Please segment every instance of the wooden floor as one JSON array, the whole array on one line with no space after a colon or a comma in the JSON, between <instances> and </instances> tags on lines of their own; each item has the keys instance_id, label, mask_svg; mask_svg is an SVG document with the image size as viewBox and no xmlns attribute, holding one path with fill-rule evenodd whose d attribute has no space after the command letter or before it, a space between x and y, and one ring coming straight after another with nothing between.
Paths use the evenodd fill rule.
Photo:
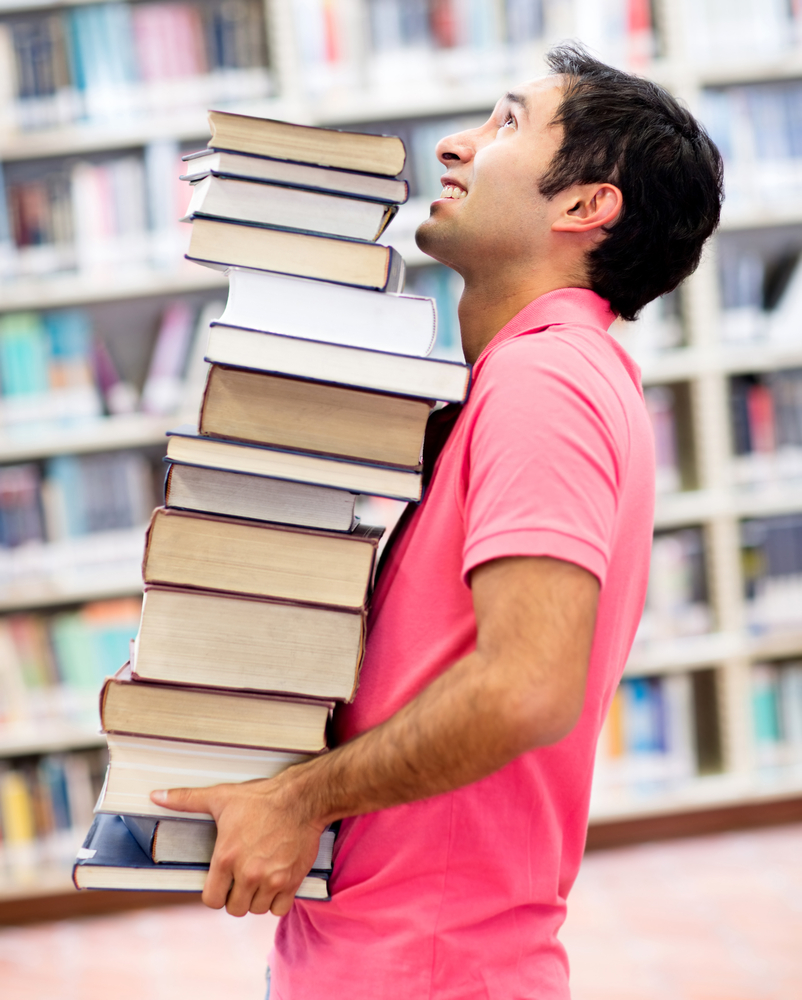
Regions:
<instances>
[{"instance_id":1,"label":"wooden floor","mask_svg":"<svg viewBox=\"0 0 802 1000\"><path fill-rule=\"evenodd\" d=\"M802 824L763 830L595 852L588 856L571 898L570 916L563 935L571 959L573 1000L802 1000ZM249 917L237 920L199 906L183 906L0 930L0 997L9 1000L262 1000L265 961L274 927L272 917Z\"/></svg>"}]
</instances>

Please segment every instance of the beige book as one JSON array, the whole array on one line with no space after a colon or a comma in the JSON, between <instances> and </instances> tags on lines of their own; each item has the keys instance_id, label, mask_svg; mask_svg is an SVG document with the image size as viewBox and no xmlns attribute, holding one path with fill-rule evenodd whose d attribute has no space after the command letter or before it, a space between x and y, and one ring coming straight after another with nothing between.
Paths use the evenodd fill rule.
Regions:
<instances>
[{"instance_id":1,"label":"beige book","mask_svg":"<svg viewBox=\"0 0 802 1000\"><path fill-rule=\"evenodd\" d=\"M246 267L390 292L401 292L405 274L403 260L394 249L379 244L320 236L202 217L194 218L187 258L222 269L232 266Z\"/></svg>"},{"instance_id":2,"label":"beige book","mask_svg":"<svg viewBox=\"0 0 802 1000\"><path fill-rule=\"evenodd\" d=\"M431 408L430 401L379 393L212 364L201 407L199 429L201 434L288 449L326 454L368 462L412 468L419 465L426 424Z\"/></svg>"},{"instance_id":3,"label":"beige book","mask_svg":"<svg viewBox=\"0 0 802 1000\"><path fill-rule=\"evenodd\" d=\"M350 700L355 693L364 645L364 612L236 597L213 592L147 586L143 599L141 623L134 650L133 675L138 679L193 685L288 694L335 700Z\"/></svg>"},{"instance_id":4,"label":"beige book","mask_svg":"<svg viewBox=\"0 0 802 1000\"><path fill-rule=\"evenodd\" d=\"M146 584L156 583L349 608L361 608L365 605L372 576L377 545L383 529L358 525L352 533L334 533L221 517L161 507L155 510L147 531L143 575Z\"/></svg>"}]
</instances>

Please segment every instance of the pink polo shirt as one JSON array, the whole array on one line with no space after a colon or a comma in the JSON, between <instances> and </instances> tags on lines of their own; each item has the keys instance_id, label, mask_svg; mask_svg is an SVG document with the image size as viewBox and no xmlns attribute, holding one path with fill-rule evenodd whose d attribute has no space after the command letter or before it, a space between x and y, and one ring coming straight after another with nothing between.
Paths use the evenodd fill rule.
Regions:
<instances>
[{"instance_id":1,"label":"pink polo shirt","mask_svg":"<svg viewBox=\"0 0 802 1000\"><path fill-rule=\"evenodd\" d=\"M504 556L549 556L578 564L599 578L601 589L583 713L573 731L558 743L526 753L486 779L447 794L344 821L336 843L330 902L299 901L280 923L271 960L274 1000L522 1000L568 1000L568 959L557 937L583 853L595 748L600 727L624 667L642 609L647 581L654 499L653 444L636 366L606 330L615 317L605 301L587 289L567 288L549 293L529 304L498 333L474 365L472 391L439 458L427 494L392 549L372 600L366 656L356 701L340 710L338 725L344 739L384 721L457 660L475 649L476 629L468 574L478 565Z\"/></svg>"}]
</instances>

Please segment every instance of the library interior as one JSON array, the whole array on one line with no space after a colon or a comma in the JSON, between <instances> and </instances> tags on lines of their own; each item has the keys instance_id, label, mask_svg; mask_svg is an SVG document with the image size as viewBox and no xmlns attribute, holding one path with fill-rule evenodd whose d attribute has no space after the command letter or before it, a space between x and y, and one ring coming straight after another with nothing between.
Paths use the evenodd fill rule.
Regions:
<instances>
[{"instance_id":1,"label":"library interior","mask_svg":"<svg viewBox=\"0 0 802 1000\"><path fill-rule=\"evenodd\" d=\"M218 383L257 348L255 337L214 341L266 289L218 268L198 266L192 218L237 183L210 176L217 168L186 157L209 144L208 109L402 139L407 159L385 201L398 205L369 224L396 253L388 256L386 291L435 300L437 336L425 343L424 305L412 316L443 400L459 401L464 370L457 311L462 279L417 248L414 233L442 188L434 147L441 137L480 124L510 86L543 74L550 45L575 38L606 63L655 80L683 101L705 126L724 159L725 197L721 223L693 275L630 322L616 320L611 331L639 365L656 451L656 512L646 608L598 745L585 861L569 901L566 931L574 1000L797 1000L802 994L802 379L802 105L802 2L796 0L167 0L0 0L0 994L12 1000L141 996L261 997L275 918L250 915L241 922L201 906L197 892L76 892L72 870L103 788L110 746L123 760L127 737L102 733L97 700L113 710L107 679L125 663L142 621L144 536L154 508L164 503L168 440L174 509L195 489L190 453L201 438L166 433L204 419L214 431L214 370ZM411 481L361 487L359 478L330 483L325 516L393 527L415 489ZM204 520L172 514L152 521L145 570L152 621L182 578L159 577L157 530L190 531ZM254 518L221 479L219 514ZM256 595L332 606L336 599L269 590ZM330 446L288 436L278 447L326 454ZM354 450L341 475L361 462L410 463ZM349 549L375 552L375 538L356 529ZM349 696L343 693L315 686L293 694L336 700ZM384 392L422 398L398 377ZM141 677L149 676L145 641L136 652ZM289 229L280 214L254 223ZM307 536L282 528L276 536L301 543ZM188 643L186 662L202 668Z\"/></svg>"}]
</instances>

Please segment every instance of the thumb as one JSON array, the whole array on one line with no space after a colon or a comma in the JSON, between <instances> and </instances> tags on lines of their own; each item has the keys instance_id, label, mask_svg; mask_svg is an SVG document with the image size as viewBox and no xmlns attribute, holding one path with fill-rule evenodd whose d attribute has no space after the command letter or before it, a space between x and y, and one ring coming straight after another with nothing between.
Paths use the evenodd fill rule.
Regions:
<instances>
[{"instance_id":1,"label":"thumb","mask_svg":"<svg viewBox=\"0 0 802 1000\"><path fill-rule=\"evenodd\" d=\"M158 805L171 810L186 812L211 813L208 791L206 788L176 788L167 790L155 790L150 793L151 801Z\"/></svg>"}]
</instances>

